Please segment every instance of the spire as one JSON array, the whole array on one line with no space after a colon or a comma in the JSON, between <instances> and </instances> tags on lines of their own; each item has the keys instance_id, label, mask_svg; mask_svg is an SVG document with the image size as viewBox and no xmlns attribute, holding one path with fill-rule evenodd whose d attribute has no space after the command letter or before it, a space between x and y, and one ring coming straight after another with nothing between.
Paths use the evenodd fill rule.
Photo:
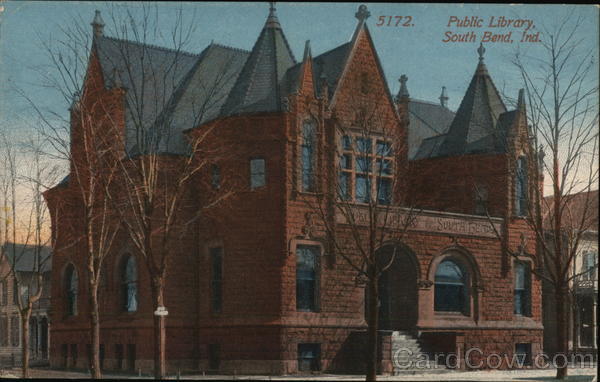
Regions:
<instances>
[{"instance_id":1,"label":"spire","mask_svg":"<svg viewBox=\"0 0 600 382\"><path fill-rule=\"evenodd\" d=\"M227 115L249 112L258 112L277 111L281 110L281 100L279 94L281 82L288 69L297 63L295 59L276 15L275 3L271 2L268 16L263 28L227 99L222 108L222 114Z\"/></svg>"},{"instance_id":2,"label":"spire","mask_svg":"<svg viewBox=\"0 0 600 382\"><path fill-rule=\"evenodd\" d=\"M95 16L91 24L93 28L93 32L95 37L99 37L103 35L103 29L105 25L103 19L102 19L100 10L96 10L95 12Z\"/></svg>"},{"instance_id":3,"label":"spire","mask_svg":"<svg viewBox=\"0 0 600 382\"><path fill-rule=\"evenodd\" d=\"M484 63L485 49L481 43L477 51L479 58L477 67L459 107L447 133L446 137L440 148L440 155L456 155L467 154L475 151L486 152L495 150L494 145L494 138L497 134L497 123L501 114L507 111L505 106L492 80Z\"/></svg>"},{"instance_id":4,"label":"spire","mask_svg":"<svg viewBox=\"0 0 600 382\"><path fill-rule=\"evenodd\" d=\"M396 102L400 101L404 98L409 98L409 94L406 83L407 83L408 79L408 77L404 74L403 73L399 79L400 84L400 88L397 96L396 97Z\"/></svg>"},{"instance_id":5,"label":"spire","mask_svg":"<svg viewBox=\"0 0 600 382\"><path fill-rule=\"evenodd\" d=\"M440 97L439 96L441 106L447 108L447 102L449 98L448 97L446 91L446 87L442 85L442 89Z\"/></svg>"}]
</instances>

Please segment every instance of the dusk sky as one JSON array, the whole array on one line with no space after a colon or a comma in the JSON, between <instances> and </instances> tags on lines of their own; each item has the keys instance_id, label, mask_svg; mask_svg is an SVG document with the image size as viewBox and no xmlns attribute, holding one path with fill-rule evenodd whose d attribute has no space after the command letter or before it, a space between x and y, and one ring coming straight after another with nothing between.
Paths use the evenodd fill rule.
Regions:
<instances>
[{"instance_id":1,"label":"dusk sky","mask_svg":"<svg viewBox=\"0 0 600 382\"><path fill-rule=\"evenodd\" d=\"M397 92L400 74L408 75L408 87L411 97L438 102L442 85L447 87L450 108L456 110L477 64L477 48L485 31L505 34L512 31L512 43L504 42L485 43L485 61L497 87L510 95L515 95L521 86L510 61L515 49L520 48L534 55L540 50L539 44L534 42L520 43L523 30L529 27L528 33L535 33L556 22L572 11L584 17L580 32L590 50L598 51L599 19L598 8L594 6L540 5L500 5L384 4L371 3L367 5L372 16L367 21L392 92ZM49 63L48 56L40 47L46 39L61 40L61 25L69 25L79 20L92 32L90 24L96 8L108 14L107 4L102 2L9 2L3 2L3 10L0 14L0 123L19 130L21 118L32 114L25 101L14 93L15 86L24 91L37 103L67 113L67 108L52 89L42 89L36 81L36 69ZM159 3L160 15L159 25L167 32L171 26L175 10L182 5L188 17L195 11L195 22L199 26L187 50L198 53L212 41L249 50L255 42L268 14L269 3ZM311 40L313 57L350 40L357 22L354 15L360 3L276 3L277 13L285 34L297 59L301 60L305 40ZM443 42L448 32L462 34L473 32L477 35L475 42ZM510 27L490 27L497 24L502 17L513 22ZM458 27L466 18L477 25ZM113 35L110 24L106 22L105 35ZM157 40L155 45L168 45L163 41ZM515 19L526 19L513 26Z\"/></svg>"}]
</instances>

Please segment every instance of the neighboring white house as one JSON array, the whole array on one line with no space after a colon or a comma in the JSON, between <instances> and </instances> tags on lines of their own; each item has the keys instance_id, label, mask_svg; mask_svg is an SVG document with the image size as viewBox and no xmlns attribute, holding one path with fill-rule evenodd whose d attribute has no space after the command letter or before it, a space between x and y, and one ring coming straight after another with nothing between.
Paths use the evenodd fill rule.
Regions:
<instances>
[{"instance_id":1,"label":"neighboring white house","mask_svg":"<svg viewBox=\"0 0 600 382\"><path fill-rule=\"evenodd\" d=\"M574 353L591 354L597 354L597 340L598 330L597 325L598 281L598 190L581 193L566 196L567 201L562 218L565 229L565 242L569 240L568 237L571 233L567 227L578 227L585 210L589 220L584 225L586 229L579 242L577 252L570 270L571 278L572 302L569 322L570 326L569 335L569 343L570 351ZM556 351L556 324L554 320L554 312L553 289L544 282L543 295L544 351L551 354ZM546 197L547 205L551 206L552 197Z\"/></svg>"},{"instance_id":2,"label":"neighboring white house","mask_svg":"<svg viewBox=\"0 0 600 382\"><path fill-rule=\"evenodd\" d=\"M18 310L15 277L11 270L16 259L15 269L21 281L21 296L26 295L28 286L37 284L32 280L37 274L37 269L41 269L43 276L43 281L42 297L34 305L30 320L29 343L31 364L47 363L49 354L49 318L50 298L51 250L48 246L41 247L40 256L42 262L41 267L36 263L35 246L20 244L5 243L0 249L0 367L6 367L17 366L21 364L22 345L20 315Z\"/></svg>"}]
</instances>

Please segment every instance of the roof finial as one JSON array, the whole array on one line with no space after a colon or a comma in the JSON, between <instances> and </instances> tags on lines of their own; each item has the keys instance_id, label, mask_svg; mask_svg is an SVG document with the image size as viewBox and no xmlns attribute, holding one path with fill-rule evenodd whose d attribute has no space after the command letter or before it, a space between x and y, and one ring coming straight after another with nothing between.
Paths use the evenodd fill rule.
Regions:
<instances>
[{"instance_id":1,"label":"roof finial","mask_svg":"<svg viewBox=\"0 0 600 382\"><path fill-rule=\"evenodd\" d=\"M267 28L271 27L272 28L281 28L276 13L275 2L269 2L270 6L269 11L269 15L266 22L265 27Z\"/></svg>"},{"instance_id":2,"label":"roof finial","mask_svg":"<svg viewBox=\"0 0 600 382\"><path fill-rule=\"evenodd\" d=\"M365 20L370 16L370 12L368 10L366 5L363 4L359 6L358 10L355 14L355 17L360 21L358 22L364 23Z\"/></svg>"},{"instance_id":3,"label":"roof finial","mask_svg":"<svg viewBox=\"0 0 600 382\"><path fill-rule=\"evenodd\" d=\"M100 10L96 10L95 12L95 16L91 24L93 28L93 32L95 37L98 37L103 35L103 31L104 25L105 25L101 16L101 14Z\"/></svg>"},{"instance_id":4,"label":"roof finial","mask_svg":"<svg viewBox=\"0 0 600 382\"><path fill-rule=\"evenodd\" d=\"M399 92L397 96L397 101L398 101L403 98L408 98L409 96L406 83L408 81L408 77L404 74L403 73L399 79L400 84L400 88Z\"/></svg>"},{"instance_id":5,"label":"roof finial","mask_svg":"<svg viewBox=\"0 0 600 382\"><path fill-rule=\"evenodd\" d=\"M482 61L484 60L484 55L486 50L485 49L483 46L483 45L480 41L480 45L477 50L477 51L479 55L479 60Z\"/></svg>"},{"instance_id":6,"label":"roof finial","mask_svg":"<svg viewBox=\"0 0 600 382\"><path fill-rule=\"evenodd\" d=\"M442 91L440 97L439 96L441 106L443 107L447 107L447 102L449 98L448 97L446 91L446 87L444 86L442 86Z\"/></svg>"}]
</instances>

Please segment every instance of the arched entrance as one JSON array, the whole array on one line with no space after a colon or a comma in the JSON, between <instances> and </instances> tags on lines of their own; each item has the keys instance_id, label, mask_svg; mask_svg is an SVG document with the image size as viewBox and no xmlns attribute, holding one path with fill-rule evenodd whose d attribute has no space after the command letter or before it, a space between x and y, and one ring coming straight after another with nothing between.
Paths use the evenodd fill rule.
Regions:
<instances>
[{"instance_id":1,"label":"arched entrance","mask_svg":"<svg viewBox=\"0 0 600 382\"><path fill-rule=\"evenodd\" d=\"M387 245L378 250L377 256L380 266L384 266L392 262L390 266L381 275L379 281L379 330L413 330L418 318L418 296L417 281L419 273L419 269L415 254L407 247L403 245Z\"/></svg>"}]
</instances>

